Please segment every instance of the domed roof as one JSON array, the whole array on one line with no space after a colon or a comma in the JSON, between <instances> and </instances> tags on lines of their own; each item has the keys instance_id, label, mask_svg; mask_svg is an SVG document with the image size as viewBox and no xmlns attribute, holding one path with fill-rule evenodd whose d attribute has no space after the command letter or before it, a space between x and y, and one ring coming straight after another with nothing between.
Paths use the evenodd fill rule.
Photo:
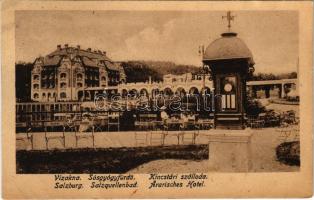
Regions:
<instances>
[{"instance_id":1,"label":"domed roof","mask_svg":"<svg viewBox=\"0 0 314 200\"><path fill-rule=\"evenodd\" d=\"M251 52L244 42L239 38L238 38L236 33L232 32L228 32L221 34L222 37L217 39L214 41L207 47L203 56L203 61L210 61L219 60L232 59L243 58L247 58L250 64L254 64L253 57Z\"/></svg>"}]
</instances>

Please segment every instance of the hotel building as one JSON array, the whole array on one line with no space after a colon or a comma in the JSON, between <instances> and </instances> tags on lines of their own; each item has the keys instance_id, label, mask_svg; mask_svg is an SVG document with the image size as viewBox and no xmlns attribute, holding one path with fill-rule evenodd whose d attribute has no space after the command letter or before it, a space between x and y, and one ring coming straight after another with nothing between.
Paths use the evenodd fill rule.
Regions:
<instances>
[{"instance_id":1,"label":"hotel building","mask_svg":"<svg viewBox=\"0 0 314 200\"><path fill-rule=\"evenodd\" d=\"M115 86L126 81L126 76L123 67L118 63L113 61L107 57L106 52L97 50L92 51L91 48L85 50L80 48L80 46L74 47L69 47L66 43L63 48L62 46L57 44L57 49L51 53L43 57L36 58L34 64L31 74L31 100L39 102L73 101L80 101L84 99L93 99L91 95L91 91L102 90Z\"/></svg>"}]
</instances>

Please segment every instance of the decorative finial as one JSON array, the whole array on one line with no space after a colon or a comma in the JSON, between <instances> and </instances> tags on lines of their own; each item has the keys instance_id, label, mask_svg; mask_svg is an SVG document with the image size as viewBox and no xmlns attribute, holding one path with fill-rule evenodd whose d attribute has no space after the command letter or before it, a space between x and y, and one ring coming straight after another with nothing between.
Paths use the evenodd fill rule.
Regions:
<instances>
[{"instance_id":1,"label":"decorative finial","mask_svg":"<svg viewBox=\"0 0 314 200\"><path fill-rule=\"evenodd\" d=\"M226 18L228 22L228 28L230 31L231 25L231 21L233 21L235 16L233 16L231 15L231 11L228 11L226 16L222 16L222 19Z\"/></svg>"}]
</instances>

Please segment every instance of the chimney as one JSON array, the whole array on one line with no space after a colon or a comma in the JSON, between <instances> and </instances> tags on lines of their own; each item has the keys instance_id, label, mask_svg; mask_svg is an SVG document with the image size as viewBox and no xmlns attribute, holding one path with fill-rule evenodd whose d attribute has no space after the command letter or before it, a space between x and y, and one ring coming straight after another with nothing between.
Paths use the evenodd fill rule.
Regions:
<instances>
[{"instance_id":1,"label":"chimney","mask_svg":"<svg viewBox=\"0 0 314 200\"><path fill-rule=\"evenodd\" d=\"M103 55L106 56L106 51L103 51Z\"/></svg>"},{"instance_id":2,"label":"chimney","mask_svg":"<svg viewBox=\"0 0 314 200\"><path fill-rule=\"evenodd\" d=\"M65 48L68 48L68 44L65 44Z\"/></svg>"},{"instance_id":3,"label":"chimney","mask_svg":"<svg viewBox=\"0 0 314 200\"><path fill-rule=\"evenodd\" d=\"M87 51L90 52L91 52L91 48L88 48Z\"/></svg>"},{"instance_id":4,"label":"chimney","mask_svg":"<svg viewBox=\"0 0 314 200\"><path fill-rule=\"evenodd\" d=\"M77 45L77 49L80 50L80 45Z\"/></svg>"},{"instance_id":5,"label":"chimney","mask_svg":"<svg viewBox=\"0 0 314 200\"><path fill-rule=\"evenodd\" d=\"M61 50L61 45L57 45L57 50Z\"/></svg>"}]
</instances>

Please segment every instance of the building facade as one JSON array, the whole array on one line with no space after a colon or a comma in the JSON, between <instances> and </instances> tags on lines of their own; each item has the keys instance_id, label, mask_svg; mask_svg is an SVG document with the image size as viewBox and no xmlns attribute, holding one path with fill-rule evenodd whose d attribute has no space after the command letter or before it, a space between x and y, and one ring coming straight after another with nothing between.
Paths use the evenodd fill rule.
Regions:
<instances>
[{"instance_id":1,"label":"building facade","mask_svg":"<svg viewBox=\"0 0 314 200\"><path fill-rule=\"evenodd\" d=\"M213 91L213 84L210 75L206 74L198 75L190 73L184 73L186 74L177 75L171 74L167 74L163 76L163 81L157 82L152 82L151 79L146 82L128 83L120 84L118 87L118 91L123 97L128 94L135 95L135 94L143 96L144 95L151 98L158 94L172 95L175 94L180 96L190 94L199 94L210 93L210 91Z\"/></svg>"},{"instance_id":2,"label":"building facade","mask_svg":"<svg viewBox=\"0 0 314 200\"><path fill-rule=\"evenodd\" d=\"M114 62L106 56L106 52L98 51L92 51L90 47L87 50L81 49L79 45L76 47L69 47L67 44L62 47L58 45L56 50L46 56L36 58L33 66L31 80L31 100L39 102L60 101L79 101L87 98L91 96L90 91L97 90L106 90L107 87L117 86L117 85L126 81L126 76L123 67L118 63Z\"/></svg>"}]
</instances>

